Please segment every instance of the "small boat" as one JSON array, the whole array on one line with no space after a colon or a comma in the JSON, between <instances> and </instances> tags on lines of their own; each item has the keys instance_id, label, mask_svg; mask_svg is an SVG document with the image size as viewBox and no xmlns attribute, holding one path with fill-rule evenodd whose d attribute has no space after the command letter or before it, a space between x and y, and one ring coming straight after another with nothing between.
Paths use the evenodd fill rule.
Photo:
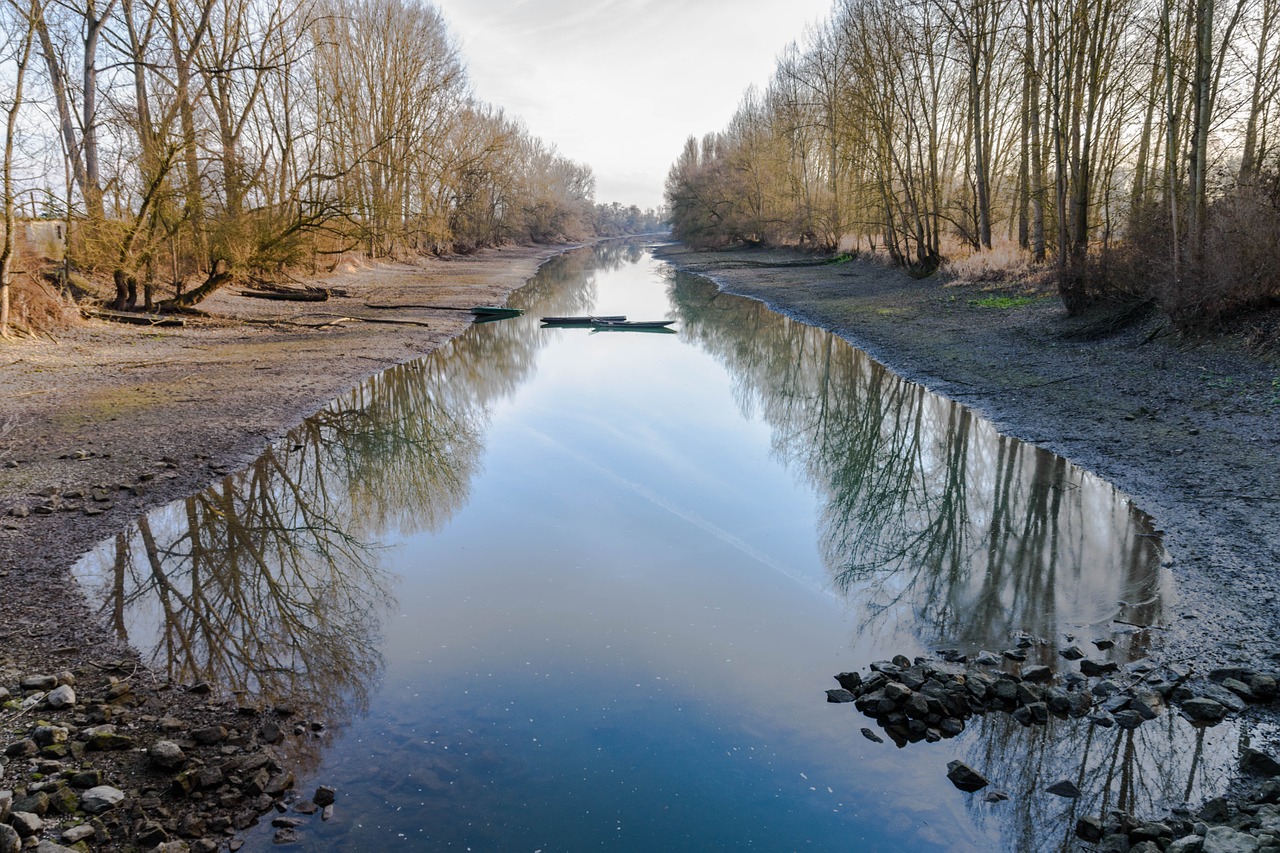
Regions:
<instances>
[{"instance_id":1,"label":"small boat","mask_svg":"<svg viewBox=\"0 0 1280 853\"><path fill-rule=\"evenodd\" d=\"M648 321L622 321L602 320L592 324L594 328L598 330L605 329L661 329L669 326L677 321L674 320Z\"/></svg>"},{"instance_id":2,"label":"small boat","mask_svg":"<svg viewBox=\"0 0 1280 853\"><path fill-rule=\"evenodd\" d=\"M575 316L553 317L541 317L541 322L547 325L562 326L588 326L603 323L622 322L626 321L625 315L611 315L607 316Z\"/></svg>"},{"instance_id":3,"label":"small boat","mask_svg":"<svg viewBox=\"0 0 1280 853\"><path fill-rule=\"evenodd\" d=\"M469 310L478 317L509 317L518 316L523 313L523 309L503 307L499 306L477 306Z\"/></svg>"}]
</instances>

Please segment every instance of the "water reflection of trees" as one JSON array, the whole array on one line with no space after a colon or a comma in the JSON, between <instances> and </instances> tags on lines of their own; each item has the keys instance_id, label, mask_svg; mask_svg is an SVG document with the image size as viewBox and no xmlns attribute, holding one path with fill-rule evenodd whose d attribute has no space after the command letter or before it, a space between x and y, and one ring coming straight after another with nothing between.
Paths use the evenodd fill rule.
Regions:
<instances>
[{"instance_id":1,"label":"water reflection of trees","mask_svg":"<svg viewBox=\"0 0 1280 853\"><path fill-rule=\"evenodd\" d=\"M1113 811L1152 817L1171 804L1199 801L1225 789L1235 767L1241 724L1233 721L1212 729L1194 728L1175 714L1166 714L1133 730L1099 728L1081 720L1051 720L1047 726L1023 727L1006 714L992 714L973 720L976 731L967 761L983 768L992 781L992 788L1013 794L1010 800L985 808L973 803L983 819L999 820L1006 828L1005 838L1007 849L1023 851L1077 850L1074 832L1077 818L1088 815L1106 820ZM1075 782L1083 796L1070 801L1045 793L1046 788L1064 778Z\"/></svg>"},{"instance_id":2,"label":"water reflection of trees","mask_svg":"<svg viewBox=\"0 0 1280 853\"><path fill-rule=\"evenodd\" d=\"M775 453L809 479L821 497L820 548L835 589L862 613L857 621L864 631L879 625L907 625L926 642L1004 649L1018 630L1055 639L1078 624L1106 623L1115 618L1142 625L1158 624L1163 614L1159 546L1146 519L1117 491L1054 455L1006 437L969 410L901 379L831 334L787 319L752 301L718 293L713 283L675 274L670 290L685 333L728 366L742 411L758 414L771 426ZM1007 714L993 713L971 719L967 760L1013 798L991 807L972 799L977 817L1002 822L1009 850L1071 849L1076 817L1116 809L1150 814L1163 805L1195 799L1222 787L1233 765L1235 735L1226 725L1206 732L1168 713L1133 730L1099 728L1084 720L1051 719L1047 726L1024 727ZM1137 657L1145 651L1148 632L1132 632L1119 638L1118 656ZM1043 792L1063 777L1075 781L1085 795L1071 802ZM1051 666L1061 662L1054 643L1030 650Z\"/></svg>"},{"instance_id":3,"label":"water reflection of trees","mask_svg":"<svg viewBox=\"0 0 1280 853\"><path fill-rule=\"evenodd\" d=\"M514 391L533 368L536 352L548 340L533 316L474 328L428 358L378 374L310 418L245 471L224 479L202 492L151 513L83 560L77 570L92 586L112 627L176 682L207 681L266 700L321 709L332 719L363 711L382 664L376 641L381 617L392 601L389 578L379 566L378 545L392 536L439 529L464 505L480 459L489 405ZM635 244L612 243L552 259L514 300L532 312L571 313L591 304L595 289L577 285L594 271L637 260Z\"/></svg>"},{"instance_id":4,"label":"water reflection of trees","mask_svg":"<svg viewBox=\"0 0 1280 853\"><path fill-rule=\"evenodd\" d=\"M1159 544L1149 536L1149 522L1112 488L1056 456L1004 436L965 407L904 380L829 333L782 317L754 302L718 293L713 284L691 276L675 275L671 289L686 334L728 365L743 411L757 411L773 429L774 449L788 464L802 470L822 496L820 546L835 588L865 612L864 625L895 615L926 633L925 641L986 645L1004 642L1018 629L1053 638L1066 618L1091 623L1112 619L1120 598L1132 603L1124 619L1143 624L1157 623L1161 614Z\"/></svg>"}]
</instances>

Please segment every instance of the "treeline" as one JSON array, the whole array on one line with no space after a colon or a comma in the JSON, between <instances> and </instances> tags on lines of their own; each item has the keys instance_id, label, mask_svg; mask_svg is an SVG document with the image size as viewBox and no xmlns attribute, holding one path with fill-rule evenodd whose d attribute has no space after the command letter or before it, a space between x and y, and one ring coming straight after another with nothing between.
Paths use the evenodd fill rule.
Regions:
<instances>
[{"instance_id":1,"label":"treeline","mask_svg":"<svg viewBox=\"0 0 1280 853\"><path fill-rule=\"evenodd\" d=\"M355 250L376 257L459 251L500 244L580 239L655 224L658 216L594 203L594 174L472 94L456 44L437 9L421 0L1 0L5 127L4 173L5 229L3 285L11 279L16 207L65 224L72 267L115 277L118 308L159 287L179 305L192 304L236 275L262 275Z\"/></svg>"},{"instance_id":2,"label":"treeline","mask_svg":"<svg viewBox=\"0 0 1280 853\"><path fill-rule=\"evenodd\" d=\"M1067 309L1078 311L1102 299L1157 301L1181 326L1201 326L1280 299L1275 247L1280 244L1280 0L839 0L828 19L782 55L766 89L748 91L729 126L700 140L690 138L669 172L666 190L674 234L689 242L712 245L746 242L877 252L923 276L956 257L997 253L1054 270Z\"/></svg>"}]
</instances>

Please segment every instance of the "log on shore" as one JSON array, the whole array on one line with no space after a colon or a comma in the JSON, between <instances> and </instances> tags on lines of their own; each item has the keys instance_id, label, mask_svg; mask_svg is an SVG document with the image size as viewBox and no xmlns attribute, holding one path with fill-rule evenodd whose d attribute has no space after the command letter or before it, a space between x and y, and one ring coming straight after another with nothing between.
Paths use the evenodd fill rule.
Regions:
<instances>
[{"instance_id":1,"label":"log on shore","mask_svg":"<svg viewBox=\"0 0 1280 853\"><path fill-rule=\"evenodd\" d=\"M81 311L85 316L115 322L138 325L169 327L184 327L186 322L183 318L164 315L128 312L117 311L110 309L102 308L82 307Z\"/></svg>"},{"instance_id":2,"label":"log on shore","mask_svg":"<svg viewBox=\"0 0 1280 853\"><path fill-rule=\"evenodd\" d=\"M240 294L245 297L271 300L305 302L323 302L328 300L329 294L328 290L306 291L278 290L241 290Z\"/></svg>"}]
</instances>

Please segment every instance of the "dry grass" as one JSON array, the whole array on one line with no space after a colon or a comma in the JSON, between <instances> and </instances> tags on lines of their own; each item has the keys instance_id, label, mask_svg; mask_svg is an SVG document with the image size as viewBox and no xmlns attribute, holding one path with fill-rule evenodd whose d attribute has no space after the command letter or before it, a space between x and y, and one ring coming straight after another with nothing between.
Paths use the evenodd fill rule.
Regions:
<instances>
[{"instance_id":1,"label":"dry grass","mask_svg":"<svg viewBox=\"0 0 1280 853\"><path fill-rule=\"evenodd\" d=\"M1029 251L1021 249L1014 241L998 242L991 250L976 253L969 247L957 247L942 265L941 272L947 287L973 287L981 290L1020 294L1026 296L1039 296L1056 293L1056 281L1052 264L1037 264Z\"/></svg>"}]
</instances>

